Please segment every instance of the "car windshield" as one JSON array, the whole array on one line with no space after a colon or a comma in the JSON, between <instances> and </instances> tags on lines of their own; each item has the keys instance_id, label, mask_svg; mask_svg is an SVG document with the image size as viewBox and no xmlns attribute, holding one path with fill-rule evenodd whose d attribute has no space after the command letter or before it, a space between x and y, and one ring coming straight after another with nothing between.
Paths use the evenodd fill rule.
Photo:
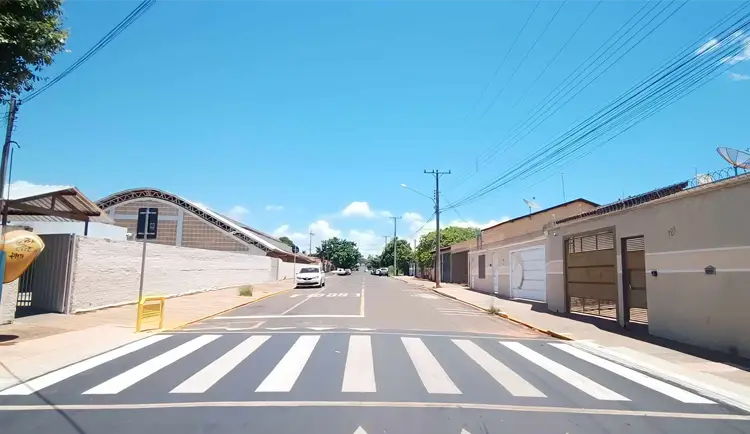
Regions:
<instances>
[{"instance_id":1,"label":"car windshield","mask_svg":"<svg viewBox=\"0 0 750 434\"><path fill-rule=\"evenodd\" d=\"M318 273L319 271L319 269L318 268L310 267L308 268L302 268L300 271L300 273Z\"/></svg>"}]
</instances>

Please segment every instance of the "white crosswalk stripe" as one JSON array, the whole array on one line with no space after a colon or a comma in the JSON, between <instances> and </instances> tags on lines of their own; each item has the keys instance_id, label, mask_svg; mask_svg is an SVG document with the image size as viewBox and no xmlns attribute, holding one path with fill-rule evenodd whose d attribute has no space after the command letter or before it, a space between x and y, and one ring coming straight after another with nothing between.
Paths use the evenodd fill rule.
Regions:
<instances>
[{"instance_id":1,"label":"white crosswalk stripe","mask_svg":"<svg viewBox=\"0 0 750 434\"><path fill-rule=\"evenodd\" d=\"M207 344L219 338L221 335L202 335L191 340L171 350L145 362L91 389L83 393L85 394L116 394L193 352Z\"/></svg>"},{"instance_id":2,"label":"white crosswalk stripe","mask_svg":"<svg viewBox=\"0 0 750 434\"><path fill-rule=\"evenodd\" d=\"M376 388L374 368L371 343L371 337L364 335L354 335L349 337L349 344L342 387L342 392L376 392Z\"/></svg>"},{"instance_id":3,"label":"white crosswalk stripe","mask_svg":"<svg viewBox=\"0 0 750 434\"><path fill-rule=\"evenodd\" d=\"M333 335L298 335L294 342L287 343L285 335L257 334L246 336L226 351L220 351L211 361L203 362L219 344L194 355L200 349L218 339L236 335L205 334L183 340L175 335L154 335L1 391L0 398L31 395L55 385L52 394L115 395L153 376L148 387L156 387L156 394L164 384L156 373L173 369L168 375L179 372L180 378L160 393L185 394L219 393L224 387L216 385L236 381L240 365L252 376L248 379L258 393L310 393L310 388L294 386L303 376L320 376L320 381L335 383L342 393L361 393L365 394L390 393L403 386L400 379L395 379L392 372L418 379L422 386L421 393L432 395L465 395L468 400L477 392L463 383L468 377L483 378L487 388L495 387L498 396L509 395L514 397L546 399L566 392L563 388L572 386L597 400L608 401L637 401L649 389L681 403L703 405L717 403L706 398L561 342L526 341L520 342L466 338L451 338L420 336L383 336L361 332L347 336L347 349L340 348ZM628 398L590 379L592 370L617 376L645 389L628 388ZM73 382L75 376L85 376L88 371L98 367L95 379L108 363L124 357L128 356L122 370L96 384ZM276 339L284 345L285 353L272 361L273 365L257 364L253 360L267 360L267 354L276 354ZM148 356L140 357L138 352L166 339L167 349L155 355L158 350L143 352ZM388 366L388 370L378 374L378 363L397 363L391 360L398 360L411 366ZM550 382L537 375L549 373L557 379ZM321 364L319 357L333 357L333 363ZM189 363L194 356L202 360L198 366ZM456 346L448 349L441 343L449 340ZM375 354L375 350L387 352L386 359ZM515 372L512 366L523 366L523 371ZM392 358L394 351L403 355ZM590 365L590 369L582 369L583 364ZM326 344L316 351L321 341ZM308 366L312 358L315 368ZM578 371L572 369L573 361ZM184 358L184 363L175 363Z\"/></svg>"},{"instance_id":4,"label":"white crosswalk stripe","mask_svg":"<svg viewBox=\"0 0 750 434\"><path fill-rule=\"evenodd\" d=\"M513 396L532 397L547 397L540 391L502 363L494 358L488 353L472 341L466 340L453 339L453 342L465 353L496 380L500 384L508 390Z\"/></svg>"},{"instance_id":5,"label":"white crosswalk stripe","mask_svg":"<svg viewBox=\"0 0 750 434\"><path fill-rule=\"evenodd\" d=\"M31 380L13 387L0 391L0 395L29 395L98 366L128 354L144 348L150 345L168 338L171 335L155 335L126 345L116 349L85 360Z\"/></svg>"},{"instance_id":6,"label":"white crosswalk stripe","mask_svg":"<svg viewBox=\"0 0 750 434\"><path fill-rule=\"evenodd\" d=\"M268 335L256 335L250 337L232 349L173 389L170 393L203 393L221 379L270 338Z\"/></svg>"},{"instance_id":7,"label":"white crosswalk stripe","mask_svg":"<svg viewBox=\"0 0 750 434\"><path fill-rule=\"evenodd\" d=\"M319 340L321 336L318 335L314 336L301 336L256 390L256 392L289 392L296 382Z\"/></svg>"},{"instance_id":8,"label":"white crosswalk stripe","mask_svg":"<svg viewBox=\"0 0 750 434\"><path fill-rule=\"evenodd\" d=\"M701 404L716 404L714 402L692 393L628 368L583 351L577 348L568 345L556 343L549 344L578 358L612 372L634 382L670 397L684 403Z\"/></svg>"},{"instance_id":9,"label":"white crosswalk stripe","mask_svg":"<svg viewBox=\"0 0 750 434\"><path fill-rule=\"evenodd\" d=\"M401 339L414 366L424 386L429 393L440 394L461 394L461 392L453 382L421 339L412 337L402 337Z\"/></svg>"},{"instance_id":10,"label":"white crosswalk stripe","mask_svg":"<svg viewBox=\"0 0 750 434\"><path fill-rule=\"evenodd\" d=\"M531 362L542 368L573 386L597 399L612 401L629 401L629 399L609 389L558 363L534 351L518 342L500 342L505 346Z\"/></svg>"}]
</instances>

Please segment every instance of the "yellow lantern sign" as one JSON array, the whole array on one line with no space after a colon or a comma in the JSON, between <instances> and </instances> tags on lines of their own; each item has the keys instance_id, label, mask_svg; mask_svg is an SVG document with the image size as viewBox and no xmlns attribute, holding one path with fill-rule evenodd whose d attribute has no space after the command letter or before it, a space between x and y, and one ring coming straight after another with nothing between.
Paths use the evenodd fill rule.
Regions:
<instances>
[{"instance_id":1,"label":"yellow lantern sign","mask_svg":"<svg viewBox=\"0 0 750 434\"><path fill-rule=\"evenodd\" d=\"M4 243L2 247L6 255L5 273L4 274L3 283L8 283L13 281L20 277L43 250L45 245L41 238L37 235L31 232L23 230L17 230L6 233Z\"/></svg>"}]
</instances>

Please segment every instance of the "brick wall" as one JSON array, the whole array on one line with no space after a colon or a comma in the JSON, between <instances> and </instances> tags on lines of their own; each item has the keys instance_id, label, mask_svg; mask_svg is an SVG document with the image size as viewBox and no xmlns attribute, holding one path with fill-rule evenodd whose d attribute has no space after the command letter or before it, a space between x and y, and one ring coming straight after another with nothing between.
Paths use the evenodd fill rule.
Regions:
<instances>
[{"instance_id":1,"label":"brick wall","mask_svg":"<svg viewBox=\"0 0 750 434\"><path fill-rule=\"evenodd\" d=\"M277 277L271 263L273 258L242 253L215 251L153 244L149 244L147 250L144 295L165 295L170 296L217 289L237 285L275 281ZM142 246L141 242L115 241L78 237L72 289L72 313L135 302L138 295Z\"/></svg>"}]
</instances>

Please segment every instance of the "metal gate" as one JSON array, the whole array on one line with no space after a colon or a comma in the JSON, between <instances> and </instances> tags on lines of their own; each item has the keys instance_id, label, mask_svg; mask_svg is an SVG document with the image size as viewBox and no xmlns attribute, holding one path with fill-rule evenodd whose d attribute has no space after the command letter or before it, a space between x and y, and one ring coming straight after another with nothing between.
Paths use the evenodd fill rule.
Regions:
<instances>
[{"instance_id":1,"label":"metal gate","mask_svg":"<svg viewBox=\"0 0 750 434\"><path fill-rule=\"evenodd\" d=\"M566 288L569 312L583 313L600 316L617 320L618 287L617 282L617 258L614 239L614 232L610 230L604 230L600 232L573 236L566 240Z\"/></svg>"},{"instance_id":2,"label":"metal gate","mask_svg":"<svg viewBox=\"0 0 750 434\"><path fill-rule=\"evenodd\" d=\"M20 277L16 313L16 317L44 312L70 313L70 295L72 267L74 254L75 234L48 234L50 235L39 235L45 244L45 248Z\"/></svg>"},{"instance_id":3,"label":"metal gate","mask_svg":"<svg viewBox=\"0 0 750 434\"><path fill-rule=\"evenodd\" d=\"M539 246L530 248L513 251L510 252L510 297L545 302L546 302L546 261L545 246Z\"/></svg>"},{"instance_id":4,"label":"metal gate","mask_svg":"<svg viewBox=\"0 0 750 434\"><path fill-rule=\"evenodd\" d=\"M628 307L625 310L625 323L634 322L648 324L647 307L646 272L645 263L645 241L643 236L622 239L623 262L622 267L624 271L625 305Z\"/></svg>"}]
</instances>

